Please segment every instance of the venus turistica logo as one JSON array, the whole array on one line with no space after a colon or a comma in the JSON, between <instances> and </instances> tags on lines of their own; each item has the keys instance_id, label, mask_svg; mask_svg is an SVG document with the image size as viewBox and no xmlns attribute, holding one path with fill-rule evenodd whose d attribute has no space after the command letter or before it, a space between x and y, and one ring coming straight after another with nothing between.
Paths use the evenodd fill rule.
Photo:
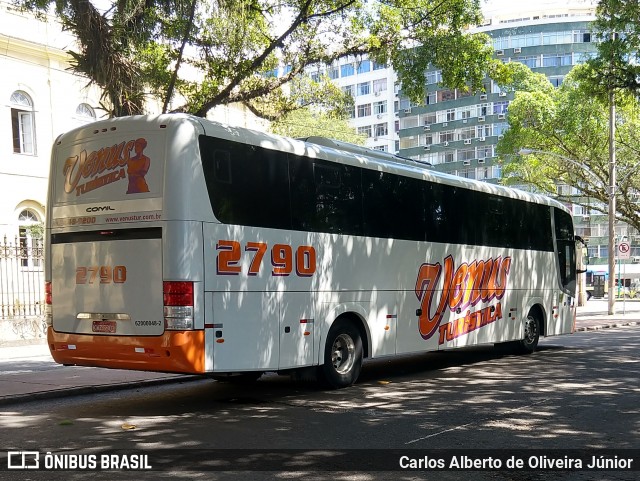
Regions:
<instances>
[{"instance_id":1,"label":"venus turistica logo","mask_svg":"<svg viewBox=\"0 0 640 481\"><path fill-rule=\"evenodd\" d=\"M65 181L64 191L69 194L75 192L77 197L94 190L124 179L128 179L127 194L150 192L145 177L151 165L151 160L144 152L148 141L142 137L136 139L122 142L109 147L105 147L89 152L85 149L81 150L77 155L73 155L67 158L63 170Z\"/></svg>"},{"instance_id":2,"label":"venus turistica logo","mask_svg":"<svg viewBox=\"0 0 640 481\"><path fill-rule=\"evenodd\" d=\"M494 300L500 300L505 293L512 260L511 257L499 257L495 259L479 260L462 264L456 268L453 256L447 256L444 260L444 268L441 262L422 264L418 271L415 293L422 306L418 311L420 336L426 340L432 337L439 327L447 309L453 312L461 312L482 303L486 304ZM494 321L501 317L501 306L499 302L497 305L478 310L474 312L469 311L458 320L446 324L440 328L440 343L470 332ZM438 289L442 275L444 276L441 289ZM438 292L441 298L437 299Z\"/></svg>"}]
</instances>

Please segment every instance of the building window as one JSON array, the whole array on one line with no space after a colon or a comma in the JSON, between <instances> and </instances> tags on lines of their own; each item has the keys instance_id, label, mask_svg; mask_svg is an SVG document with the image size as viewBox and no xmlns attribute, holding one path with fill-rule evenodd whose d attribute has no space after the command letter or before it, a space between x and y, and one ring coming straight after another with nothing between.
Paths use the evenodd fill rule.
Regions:
<instances>
[{"instance_id":1,"label":"building window","mask_svg":"<svg viewBox=\"0 0 640 481\"><path fill-rule=\"evenodd\" d=\"M501 123L494 123L493 126L493 135L496 136L503 135L506 131L508 128L508 123L504 122L499 122Z\"/></svg>"},{"instance_id":2,"label":"building window","mask_svg":"<svg viewBox=\"0 0 640 481\"><path fill-rule=\"evenodd\" d=\"M372 135L372 129L371 125L366 125L368 126L362 126L357 128L357 133L366 137L366 138L370 138Z\"/></svg>"},{"instance_id":3,"label":"building window","mask_svg":"<svg viewBox=\"0 0 640 481\"><path fill-rule=\"evenodd\" d=\"M479 125L477 126L476 127L476 134L475 136L479 138L485 138L491 136L492 129L492 125Z\"/></svg>"},{"instance_id":4,"label":"building window","mask_svg":"<svg viewBox=\"0 0 640 481\"><path fill-rule=\"evenodd\" d=\"M426 82L428 85L435 84L439 83L442 80L441 71L437 70L433 71L430 71L426 72Z\"/></svg>"},{"instance_id":5,"label":"building window","mask_svg":"<svg viewBox=\"0 0 640 481\"><path fill-rule=\"evenodd\" d=\"M337 66L331 66L328 71L328 75L330 79L334 80L339 78L339 70Z\"/></svg>"},{"instance_id":6,"label":"building window","mask_svg":"<svg viewBox=\"0 0 640 481\"><path fill-rule=\"evenodd\" d=\"M493 114L505 114L507 111L509 102L507 101L504 101L500 102L494 102L493 105Z\"/></svg>"},{"instance_id":7,"label":"building window","mask_svg":"<svg viewBox=\"0 0 640 481\"><path fill-rule=\"evenodd\" d=\"M365 117L371 115L371 103L367 104L357 105L357 115L360 119L360 117Z\"/></svg>"},{"instance_id":8,"label":"building window","mask_svg":"<svg viewBox=\"0 0 640 481\"><path fill-rule=\"evenodd\" d=\"M353 105L347 108L347 114L348 118L352 119L355 118L355 108Z\"/></svg>"},{"instance_id":9,"label":"building window","mask_svg":"<svg viewBox=\"0 0 640 481\"><path fill-rule=\"evenodd\" d=\"M472 107L463 107L456 110L456 119L467 119L471 118L471 111Z\"/></svg>"},{"instance_id":10,"label":"building window","mask_svg":"<svg viewBox=\"0 0 640 481\"><path fill-rule=\"evenodd\" d=\"M537 68L540 66L540 57L536 55L532 56L523 56L515 58L515 61L519 62L529 67L530 69Z\"/></svg>"},{"instance_id":11,"label":"building window","mask_svg":"<svg viewBox=\"0 0 640 481\"><path fill-rule=\"evenodd\" d=\"M379 124L375 124L374 127L374 135L375 137L379 137L386 136L388 133L388 127L387 123L383 123Z\"/></svg>"},{"instance_id":12,"label":"building window","mask_svg":"<svg viewBox=\"0 0 640 481\"><path fill-rule=\"evenodd\" d=\"M347 85L342 87L343 92L350 95L351 97L355 97L355 85Z\"/></svg>"},{"instance_id":13,"label":"building window","mask_svg":"<svg viewBox=\"0 0 640 481\"><path fill-rule=\"evenodd\" d=\"M437 123L437 117L436 113L428 113L421 116L422 120L422 124L426 126L426 125L430 125L436 123Z\"/></svg>"},{"instance_id":14,"label":"building window","mask_svg":"<svg viewBox=\"0 0 640 481\"><path fill-rule=\"evenodd\" d=\"M362 83L358 83L358 95L367 95L371 93L371 86L370 82L366 82Z\"/></svg>"},{"instance_id":15,"label":"building window","mask_svg":"<svg viewBox=\"0 0 640 481\"><path fill-rule=\"evenodd\" d=\"M454 139L455 135L453 130L449 131L441 131L439 134L439 142L441 143L446 142L450 142L454 141Z\"/></svg>"},{"instance_id":16,"label":"building window","mask_svg":"<svg viewBox=\"0 0 640 481\"><path fill-rule=\"evenodd\" d=\"M542 60L542 67L553 67L568 66L572 65L572 56L570 52L565 54L556 54L544 55L543 53Z\"/></svg>"},{"instance_id":17,"label":"building window","mask_svg":"<svg viewBox=\"0 0 640 481\"><path fill-rule=\"evenodd\" d=\"M590 43L591 41L591 32L585 30L581 30L579 31L574 31L573 34L573 42L576 43Z\"/></svg>"},{"instance_id":18,"label":"building window","mask_svg":"<svg viewBox=\"0 0 640 481\"><path fill-rule=\"evenodd\" d=\"M558 87L562 84L564 77L565 76L550 76L552 77L548 77L548 79L554 87Z\"/></svg>"},{"instance_id":19,"label":"building window","mask_svg":"<svg viewBox=\"0 0 640 481\"><path fill-rule=\"evenodd\" d=\"M460 176L468 179L475 179L475 169L464 169L459 172L459 174Z\"/></svg>"},{"instance_id":20,"label":"building window","mask_svg":"<svg viewBox=\"0 0 640 481\"><path fill-rule=\"evenodd\" d=\"M12 94L10 99L11 109L11 116L13 140L13 152L19 153L35 155L35 137L33 104L30 97L24 92L18 90Z\"/></svg>"},{"instance_id":21,"label":"building window","mask_svg":"<svg viewBox=\"0 0 640 481\"><path fill-rule=\"evenodd\" d=\"M448 101L455 100L455 90L445 89L443 90L439 90L437 93L437 102L444 102Z\"/></svg>"},{"instance_id":22,"label":"building window","mask_svg":"<svg viewBox=\"0 0 640 481\"><path fill-rule=\"evenodd\" d=\"M357 73L360 74L368 72L371 70L371 62L368 60L362 60L358 65L357 69Z\"/></svg>"},{"instance_id":23,"label":"building window","mask_svg":"<svg viewBox=\"0 0 640 481\"><path fill-rule=\"evenodd\" d=\"M476 153L475 155L475 150L476 149L473 148L469 149L461 149L457 151L457 160L460 161L469 161L473 159L475 159Z\"/></svg>"},{"instance_id":24,"label":"building window","mask_svg":"<svg viewBox=\"0 0 640 481\"><path fill-rule=\"evenodd\" d=\"M378 79L373 81L373 90L374 94L377 94L387 90L387 80L385 79Z\"/></svg>"},{"instance_id":25,"label":"building window","mask_svg":"<svg viewBox=\"0 0 640 481\"><path fill-rule=\"evenodd\" d=\"M24 267L40 267L43 251L43 239L42 224L37 214L29 209L22 210L18 217L20 250L21 256L21 265Z\"/></svg>"},{"instance_id":26,"label":"building window","mask_svg":"<svg viewBox=\"0 0 640 481\"><path fill-rule=\"evenodd\" d=\"M493 151L493 146L481 146L483 147L478 147L477 152L477 158L480 159L484 159L492 157Z\"/></svg>"},{"instance_id":27,"label":"building window","mask_svg":"<svg viewBox=\"0 0 640 481\"><path fill-rule=\"evenodd\" d=\"M475 133L476 129L473 127L467 127L469 128L464 128L457 130L456 129L457 136L457 140L465 140L472 139L475 137Z\"/></svg>"},{"instance_id":28,"label":"building window","mask_svg":"<svg viewBox=\"0 0 640 481\"><path fill-rule=\"evenodd\" d=\"M387 102L385 101L381 101L379 102L374 102L373 106L374 112L374 114L383 114L387 112Z\"/></svg>"},{"instance_id":29,"label":"building window","mask_svg":"<svg viewBox=\"0 0 640 481\"><path fill-rule=\"evenodd\" d=\"M400 145L399 143L400 149L407 149L417 147L419 146L419 136L409 136L411 137L406 137L400 138Z\"/></svg>"},{"instance_id":30,"label":"building window","mask_svg":"<svg viewBox=\"0 0 640 481\"><path fill-rule=\"evenodd\" d=\"M354 75L354 68L353 64L349 63L350 64L345 64L340 67L341 71L341 77L345 77Z\"/></svg>"},{"instance_id":31,"label":"building window","mask_svg":"<svg viewBox=\"0 0 640 481\"><path fill-rule=\"evenodd\" d=\"M82 103L77 106L76 112L76 117L85 122L91 122L96 120L96 115L94 109L86 103Z\"/></svg>"},{"instance_id":32,"label":"building window","mask_svg":"<svg viewBox=\"0 0 640 481\"><path fill-rule=\"evenodd\" d=\"M385 64L380 64L374 61L373 64L373 70L379 70L387 68Z\"/></svg>"}]
</instances>

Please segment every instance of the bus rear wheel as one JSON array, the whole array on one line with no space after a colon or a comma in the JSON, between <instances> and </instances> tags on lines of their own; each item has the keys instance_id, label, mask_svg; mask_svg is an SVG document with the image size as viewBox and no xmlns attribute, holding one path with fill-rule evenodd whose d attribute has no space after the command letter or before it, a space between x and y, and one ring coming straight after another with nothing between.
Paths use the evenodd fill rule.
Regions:
<instances>
[{"instance_id":1,"label":"bus rear wheel","mask_svg":"<svg viewBox=\"0 0 640 481\"><path fill-rule=\"evenodd\" d=\"M325 347L324 363L320 370L323 378L327 385L333 388L342 388L352 385L357 379L361 369L363 357L363 350L362 341L358 329L352 324L345 320L338 320L329 331Z\"/></svg>"},{"instance_id":2,"label":"bus rear wheel","mask_svg":"<svg viewBox=\"0 0 640 481\"><path fill-rule=\"evenodd\" d=\"M524 338L520 341L518 346L521 353L528 354L533 353L537 347L540 336L540 324L538 319L531 313L529 313L525 322L524 331Z\"/></svg>"}]
</instances>

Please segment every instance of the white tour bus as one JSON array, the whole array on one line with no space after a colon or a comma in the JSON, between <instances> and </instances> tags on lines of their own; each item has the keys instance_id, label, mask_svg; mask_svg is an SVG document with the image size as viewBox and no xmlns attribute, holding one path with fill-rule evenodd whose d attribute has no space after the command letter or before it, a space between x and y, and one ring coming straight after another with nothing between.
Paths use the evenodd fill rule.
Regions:
<instances>
[{"instance_id":1,"label":"white tour bus","mask_svg":"<svg viewBox=\"0 0 640 481\"><path fill-rule=\"evenodd\" d=\"M563 205L545 197L439 173L415 161L319 137L295 140L182 115L116 118L83 126L59 137L53 147L47 208L46 279L48 342L54 359L60 363L115 368L206 374L214 377L257 378L264 372L316 373L333 388L350 385L358 378L363 359L494 343L510 343L525 353L535 350L539 337L572 333L575 316L576 247L571 216Z\"/></svg>"}]
</instances>

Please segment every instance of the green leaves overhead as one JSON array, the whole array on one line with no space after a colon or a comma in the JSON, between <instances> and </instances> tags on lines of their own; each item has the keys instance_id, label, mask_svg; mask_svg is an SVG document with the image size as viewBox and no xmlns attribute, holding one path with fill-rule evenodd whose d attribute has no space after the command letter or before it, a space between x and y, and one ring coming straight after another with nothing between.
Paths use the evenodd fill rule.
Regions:
<instances>
[{"instance_id":1,"label":"green leaves overhead","mask_svg":"<svg viewBox=\"0 0 640 481\"><path fill-rule=\"evenodd\" d=\"M538 82L533 78L524 81L534 88L516 92L514 100L510 103L508 116L509 128L498 145L498 152L504 161L504 182L511 184L529 184L550 195L558 196L563 200L605 212L608 201L609 169L608 136L609 113L607 100L593 94L591 86L579 81L589 66L582 65L574 68L557 90ZM634 95L619 94L616 102L618 127L616 135L618 172L617 215L621 219L640 230L640 217L634 197L640 186L640 145L637 132L640 127L640 104ZM576 188L578 193L558 195L558 186L564 184ZM533 152L523 155L528 150Z\"/></svg>"},{"instance_id":2,"label":"green leaves overhead","mask_svg":"<svg viewBox=\"0 0 640 481\"><path fill-rule=\"evenodd\" d=\"M399 76L404 92L416 101L424 97L424 71L430 64L442 70L443 82L450 87L468 86L478 89L490 61L491 49L486 35L469 35L466 29L480 23L479 0L285 0L278 2L271 0L116 0L104 11L98 10L91 1L15 0L24 8L41 13L52 7L62 24L78 38L78 48L73 51L74 69L104 89L104 106L114 116L142 112L149 95L158 98L166 111L184 111L203 116L215 106L238 102L248 105L258 114L273 118L309 103L314 92L319 96L311 100L327 104L323 82L304 88L284 89L311 64L328 64L342 57L361 58L366 54L379 63L392 64ZM333 108L344 109L344 97L332 96ZM274 76L275 69L283 67L284 71Z\"/></svg>"},{"instance_id":3,"label":"green leaves overhead","mask_svg":"<svg viewBox=\"0 0 640 481\"><path fill-rule=\"evenodd\" d=\"M329 113L315 110L311 108L305 108L293 111L282 117L273 123L271 127L272 131L280 135L297 138L304 138L312 136L322 136L363 146L365 137L356 133L354 129L345 117L342 117L335 113Z\"/></svg>"},{"instance_id":4,"label":"green leaves overhead","mask_svg":"<svg viewBox=\"0 0 640 481\"><path fill-rule=\"evenodd\" d=\"M639 1L619 0L600 0L597 10L597 18L593 25L595 37L598 41L598 55L587 62L588 68L582 71L580 79L594 94L605 96L611 90L624 90L636 94L640 93L640 62L638 62L638 52L640 52L640 5Z\"/></svg>"}]
</instances>

